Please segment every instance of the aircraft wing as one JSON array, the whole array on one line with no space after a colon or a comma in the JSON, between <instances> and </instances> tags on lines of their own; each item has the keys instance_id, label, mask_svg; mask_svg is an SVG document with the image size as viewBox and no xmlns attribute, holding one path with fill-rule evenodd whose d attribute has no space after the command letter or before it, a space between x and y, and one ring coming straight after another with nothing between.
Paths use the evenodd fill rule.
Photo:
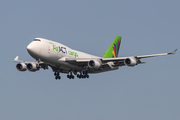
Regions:
<instances>
[{"instance_id":1,"label":"aircraft wing","mask_svg":"<svg viewBox=\"0 0 180 120\"><path fill-rule=\"evenodd\" d=\"M172 52L168 53L154 54L148 55L134 56L126 57L110 58L97 58L99 57L95 58L65 58L65 61L73 64L80 65L87 65L87 63L91 60L99 60L103 63L111 62L115 62L117 64L114 66L124 66L125 64L124 65L124 60L128 58L136 58L137 60L137 64L141 64L146 62L141 62L140 59L142 58L146 58L160 56L174 54L176 53L177 49Z\"/></svg>"},{"instance_id":2,"label":"aircraft wing","mask_svg":"<svg viewBox=\"0 0 180 120\"><path fill-rule=\"evenodd\" d=\"M38 62L39 61L33 62L25 61L19 60L19 56L16 56L14 60L13 61L13 62L17 62L20 66L23 66L18 69L21 71L20 69L23 67L26 67L22 65L26 65L31 64L32 65L33 64L38 65L39 68L48 69L48 64L44 64L46 63L40 61ZM31 70L30 69L30 71L31 71Z\"/></svg>"},{"instance_id":3,"label":"aircraft wing","mask_svg":"<svg viewBox=\"0 0 180 120\"><path fill-rule=\"evenodd\" d=\"M19 60L19 56L16 56L14 60L12 61L14 62L16 62L21 63L26 61L23 61Z\"/></svg>"},{"instance_id":4,"label":"aircraft wing","mask_svg":"<svg viewBox=\"0 0 180 120\"><path fill-rule=\"evenodd\" d=\"M132 56L130 57L135 57L137 59L145 58L152 57L161 56L166 55L175 54L177 50L177 49L172 52L168 53L155 54L147 55L136 56ZM117 58L102 58L102 61L107 61L105 62L112 61L122 61L126 59L126 58L130 58L128 57L119 57Z\"/></svg>"},{"instance_id":5,"label":"aircraft wing","mask_svg":"<svg viewBox=\"0 0 180 120\"><path fill-rule=\"evenodd\" d=\"M26 63L24 64L31 63L44 64L44 63L40 61L41 62L35 62L25 61L19 60L19 56L16 56L14 60L13 61L13 62L22 63Z\"/></svg>"}]
</instances>

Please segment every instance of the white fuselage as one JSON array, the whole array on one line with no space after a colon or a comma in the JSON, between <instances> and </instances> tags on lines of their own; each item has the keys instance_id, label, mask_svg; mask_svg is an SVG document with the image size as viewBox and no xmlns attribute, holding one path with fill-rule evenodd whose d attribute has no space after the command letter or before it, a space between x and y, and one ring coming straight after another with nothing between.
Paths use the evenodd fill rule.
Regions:
<instances>
[{"instance_id":1,"label":"white fuselage","mask_svg":"<svg viewBox=\"0 0 180 120\"><path fill-rule=\"evenodd\" d=\"M85 53L75 50L72 49L64 45L57 42L56 42L49 40L41 38L36 38L35 40L30 43L27 47L27 50L28 52L34 59L39 60L52 66L62 68L60 69L71 70L73 69L80 70L83 68L76 65L70 64L66 62L65 61L66 58L100 58L100 57L95 56Z\"/></svg>"}]
</instances>

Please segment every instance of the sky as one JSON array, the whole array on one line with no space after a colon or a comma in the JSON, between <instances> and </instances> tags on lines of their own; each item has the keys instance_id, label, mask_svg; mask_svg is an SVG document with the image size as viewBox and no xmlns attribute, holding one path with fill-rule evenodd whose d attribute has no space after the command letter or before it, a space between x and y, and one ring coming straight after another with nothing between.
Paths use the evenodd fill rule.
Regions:
<instances>
[{"instance_id":1,"label":"sky","mask_svg":"<svg viewBox=\"0 0 180 120\"><path fill-rule=\"evenodd\" d=\"M179 120L180 116L180 93L179 95L180 87L180 39L179 35L180 27L180 13L179 0L123 0L65 0L50 0L33 0L29 1L19 0L14 1L10 0L0 0L0 45L1 49L0 53L1 57L0 78L0 120L64 120L125 120ZM119 70L97 74L92 74L89 79L78 79L70 80L66 78L66 74L61 74L62 80L55 81L52 70L42 70L35 72L23 72L17 71L15 67L17 63L13 63L13 59L18 55L20 60L35 61L27 52L26 47L34 38L39 37L48 39L59 42L76 50L78 50L101 57L108 48L117 35L122 36L119 57L151 54L171 52L176 49L179 49L175 55L164 56L142 59L145 64L138 65L134 67L120 67Z\"/></svg>"}]
</instances>

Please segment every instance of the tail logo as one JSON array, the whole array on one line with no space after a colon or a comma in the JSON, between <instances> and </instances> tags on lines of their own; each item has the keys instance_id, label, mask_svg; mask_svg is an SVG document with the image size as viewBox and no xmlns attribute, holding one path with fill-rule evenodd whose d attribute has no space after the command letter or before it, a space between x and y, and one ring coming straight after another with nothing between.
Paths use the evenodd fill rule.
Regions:
<instances>
[{"instance_id":1,"label":"tail logo","mask_svg":"<svg viewBox=\"0 0 180 120\"><path fill-rule=\"evenodd\" d=\"M116 43L115 41L113 48L112 46L113 49L112 54L113 52L113 57L116 58L117 58L119 50L120 42L121 41L117 39Z\"/></svg>"}]
</instances>

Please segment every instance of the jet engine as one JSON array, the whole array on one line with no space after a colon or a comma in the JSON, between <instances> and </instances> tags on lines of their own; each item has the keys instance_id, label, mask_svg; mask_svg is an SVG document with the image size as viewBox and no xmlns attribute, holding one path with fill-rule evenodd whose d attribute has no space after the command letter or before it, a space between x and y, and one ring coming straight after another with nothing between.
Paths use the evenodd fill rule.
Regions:
<instances>
[{"instance_id":1,"label":"jet engine","mask_svg":"<svg viewBox=\"0 0 180 120\"><path fill-rule=\"evenodd\" d=\"M127 66L131 66L132 67L136 65L137 65L137 59L134 57L129 57L131 58L127 58L124 60L124 64Z\"/></svg>"},{"instance_id":2,"label":"jet engine","mask_svg":"<svg viewBox=\"0 0 180 120\"><path fill-rule=\"evenodd\" d=\"M34 72L40 69L36 66L38 65L34 63L28 63L27 65L27 69L32 72Z\"/></svg>"},{"instance_id":3,"label":"jet engine","mask_svg":"<svg viewBox=\"0 0 180 120\"><path fill-rule=\"evenodd\" d=\"M91 60L88 62L88 66L91 68L93 68L97 69L101 66L101 62L100 62L96 60Z\"/></svg>"},{"instance_id":4,"label":"jet engine","mask_svg":"<svg viewBox=\"0 0 180 120\"><path fill-rule=\"evenodd\" d=\"M20 71L26 71L27 70L26 65L25 63L19 63L16 65L16 69Z\"/></svg>"}]
</instances>

